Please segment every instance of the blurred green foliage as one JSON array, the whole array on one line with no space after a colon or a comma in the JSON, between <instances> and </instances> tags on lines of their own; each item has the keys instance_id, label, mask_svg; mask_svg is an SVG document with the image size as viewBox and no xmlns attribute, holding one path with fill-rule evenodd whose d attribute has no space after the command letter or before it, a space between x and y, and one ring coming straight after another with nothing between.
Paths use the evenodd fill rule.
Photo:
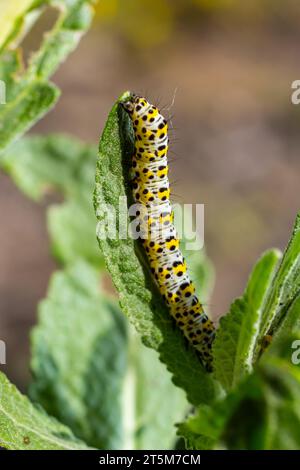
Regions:
<instances>
[{"instance_id":1,"label":"blurred green foliage","mask_svg":"<svg viewBox=\"0 0 300 470\"><path fill-rule=\"evenodd\" d=\"M68 428L46 414L41 407L34 406L27 397L23 395L13 386L2 372L0 372L0 446L6 449L15 450L85 450L88 448L84 443L79 441Z\"/></svg>"},{"instance_id":2,"label":"blurred green foliage","mask_svg":"<svg viewBox=\"0 0 300 470\"><path fill-rule=\"evenodd\" d=\"M0 107L0 155L18 137L19 137L47 112L53 107L59 97L60 91L49 79L59 66L74 49L85 32L90 26L93 15L92 0L27 0L23 2L17 0L1 1L0 32L0 79L4 81L7 91L6 104ZM53 6L58 9L59 15L51 31L44 35L40 48L31 55L26 68L22 59L22 49L19 44L40 15L49 5Z\"/></svg>"},{"instance_id":3,"label":"blurred green foliage","mask_svg":"<svg viewBox=\"0 0 300 470\"><path fill-rule=\"evenodd\" d=\"M61 204L52 204L47 213L49 231L51 235L52 251L56 258L63 263L71 262L83 258L97 266L103 266L103 261L98 249L95 236L94 212L90 195L93 191L94 171L96 160L97 150L96 146L84 144L76 139L61 135L51 135L46 137L35 136L21 140L10 148L3 157L2 166L11 177L17 186L29 197L36 201L42 201L46 195L58 193L66 200Z\"/></svg>"},{"instance_id":4,"label":"blurred green foliage","mask_svg":"<svg viewBox=\"0 0 300 470\"><path fill-rule=\"evenodd\" d=\"M255 368L254 372L247 376L232 389L224 399L216 402L210 407L203 405L199 407L196 413L179 426L179 434L185 436L188 448L196 449L216 449L281 450L299 450L300 442L299 428L300 424L299 406L300 394L300 374L299 365L292 363L291 358L292 350L291 346L295 338L299 340L300 335L299 324L300 305L298 297L293 314L293 319L297 319L293 326L293 332L280 337L264 355Z\"/></svg>"}]
</instances>

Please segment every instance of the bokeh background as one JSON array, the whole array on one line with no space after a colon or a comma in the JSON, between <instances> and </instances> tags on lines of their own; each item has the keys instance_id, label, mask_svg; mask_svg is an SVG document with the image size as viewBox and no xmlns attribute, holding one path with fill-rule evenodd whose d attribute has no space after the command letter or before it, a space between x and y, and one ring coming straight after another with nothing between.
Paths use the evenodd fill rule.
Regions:
<instances>
[{"instance_id":1,"label":"bokeh background","mask_svg":"<svg viewBox=\"0 0 300 470\"><path fill-rule=\"evenodd\" d=\"M300 4L297 0L113 0L100 0L93 26L74 53L55 75L54 80L63 91L57 107L32 129L33 133L66 132L90 142L97 143L112 103L124 90L129 89L146 95L173 116L171 179L173 183L174 202L205 203L205 247L216 268L216 283L209 307L215 319L226 313L233 298L241 294L252 265L264 249L274 246L283 249L289 237L299 205L299 181L300 107L291 104L291 83L300 77L299 31ZM0 250L0 331L7 344L8 364L4 370L22 390L28 381L29 331L36 320L36 303L45 296L50 274L56 267L50 255L46 228L45 209L47 201L38 206L21 195L7 176L0 174L0 211L1 215ZM42 35L55 21L56 13L49 8L25 40L25 58L39 45Z\"/></svg>"}]
</instances>

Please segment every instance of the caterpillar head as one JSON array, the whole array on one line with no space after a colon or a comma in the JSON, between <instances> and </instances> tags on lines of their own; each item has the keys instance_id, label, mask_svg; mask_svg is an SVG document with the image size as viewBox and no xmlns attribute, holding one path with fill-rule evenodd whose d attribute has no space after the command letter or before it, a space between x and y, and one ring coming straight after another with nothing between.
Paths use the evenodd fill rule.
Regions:
<instances>
[{"instance_id":1,"label":"caterpillar head","mask_svg":"<svg viewBox=\"0 0 300 470\"><path fill-rule=\"evenodd\" d=\"M130 98L126 101L122 103L121 103L125 110L132 116L136 114L143 114L143 110L144 111L149 107L149 103L146 100L146 99L139 96L135 94L131 94Z\"/></svg>"},{"instance_id":2,"label":"caterpillar head","mask_svg":"<svg viewBox=\"0 0 300 470\"><path fill-rule=\"evenodd\" d=\"M130 94L130 95L127 101L121 102L121 104L126 111L130 114L132 114L139 99L139 97L135 94Z\"/></svg>"}]
</instances>

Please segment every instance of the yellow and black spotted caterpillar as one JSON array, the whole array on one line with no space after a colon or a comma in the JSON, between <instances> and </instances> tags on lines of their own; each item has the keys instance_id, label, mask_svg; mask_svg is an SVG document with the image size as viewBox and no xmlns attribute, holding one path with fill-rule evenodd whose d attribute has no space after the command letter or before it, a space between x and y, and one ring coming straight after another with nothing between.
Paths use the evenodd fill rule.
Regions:
<instances>
[{"instance_id":1,"label":"yellow and black spotted caterpillar","mask_svg":"<svg viewBox=\"0 0 300 470\"><path fill-rule=\"evenodd\" d=\"M131 164L133 193L134 201L146 209L143 214L139 211L142 240L149 261L152 274L161 293L168 305L171 314L189 342L199 351L201 360L210 370L211 366L211 348L215 333L214 327L205 312L195 293L195 288L189 276L185 260L179 248L179 240L173 224L173 213L170 201L170 194L167 157L168 145L168 124L157 108L149 103L146 99L131 94L129 99L121 104L131 117L135 138L135 149Z\"/></svg>"}]
</instances>

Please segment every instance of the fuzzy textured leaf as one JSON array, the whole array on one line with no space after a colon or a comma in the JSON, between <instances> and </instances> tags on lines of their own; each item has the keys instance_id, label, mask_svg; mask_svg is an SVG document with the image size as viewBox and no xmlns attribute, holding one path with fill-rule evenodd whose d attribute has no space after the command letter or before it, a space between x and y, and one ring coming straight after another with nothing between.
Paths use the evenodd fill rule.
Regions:
<instances>
[{"instance_id":1,"label":"fuzzy textured leaf","mask_svg":"<svg viewBox=\"0 0 300 470\"><path fill-rule=\"evenodd\" d=\"M25 137L20 141L11 146L3 158L2 165L5 170L11 177L17 186L29 197L39 202L48 191L55 190L60 192L66 197L79 197L83 193L92 193L94 182L94 174L97 157L97 151L96 146L86 144L73 137L59 134L52 134L45 136L35 136Z\"/></svg>"},{"instance_id":2,"label":"fuzzy textured leaf","mask_svg":"<svg viewBox=\"0 0 300 470\"><path fill-rule=\"evenodd\" d=\"M71 263L80 258L85 260L98 267L103 267L104 263L98 248L95 233L94 214L91 200L87 201L83 199L76 201L72 199L62 204L50 206L47 212L48 228L51 240L51 247L53 255L63 264Z\"/></svg>"},{"instance_id":3,"label":"fuzzy textured leaf","mask_svg":"<svg viewBox=\"0 0 300 470\"><path fill-rule=\"evenodd\" d=\"M222 400L215 402L211 407L200 406L195 416L190 417L178 427L178 433L185 438L188 447L194 449L237 449L260 450L299 450L300 442L299 430L300 422L299 402L300 398L300 374L299 367L292 364L289 356L291 337L282 348L280 355L276 352L265 354L255 371L243 381ZM299 331L293 338L300 338ZM286 357L282 356L282 351L286 352Z\"/></svg>"},{"instance_id":4,"label":"fuzzy textured leaf","mask_svg":"<svg viewBox=\"0 0 300 470\"><path fill-rule=\"evenodd\" d=\"M84 443L77 440L68 428L49 416L40 408L35 407L28 398L21 394L8 380L4 374L0 372L0 446L13 450L87 450L88 448Z\"/></svg>"},{"instance_id":5,"label":"fuzzy textured leaf","mask_svg":"<svg viewBox=\"0 0 300 470\"><path fill-rule=\"evenodd\" d=\"M32 335L32 359L31 366L34 376L34 380L30 388L30 397L43 405L46 411L71 428L76 435L93 447L105 449L118 449L123 439L121 398L124 376L127 365L127 341L124 320L116 306L100 293L98 272L85 262L79 262L65 270L54 274L51 280L47 298L39 304L39 322Z\"/></svg>"},{"instance_id":6,"label":"fuzzy textured leaf","mask_svg":"<svg viewBox=\"0 0 300 470\"><path fill-rule=\"evenodd\" d=\"M125 422L124 447L128 449L173 449L176 438L174 424L182 420L186 413L188 404L184 392L172 383L171 375L160 361L157 352L143 345L133 327L130 327L129 354L129 367L127 371L123 397ZM162 403L162 397L169 397Z\"/></svg>"},{"instance_id":7,"label":"fuzzy textured leaf","mask_svg":"<svg viewBox=\"0 0 300 470\"><path fill-rule=\"evenodd\" d=\"M266 334L270 334L274 335L280 326L286 315L291 305L300 292L300 214L298 214L294 227L292 236L285 251L280 264L269 288L263 305L261 321L260 332L257 338L255 352L257 358L261 353L261 342Z\"/></svg>"},{"instance_id":8,"label":"fuzzy textured leaf","mask_svg":"<svg viewBox=\"0 0 300 470\"><path fill-rule=\"evenodd\" d=\"M300 331L300 293L294 300L290 306L272 341L270 348L270 351L277 350L278 346L284 341L289 341L289 344L291 344L291 339L290 339L295 332Z\"/></svg>"},{"instance_id":9,"label":"fuzzy textured leaf","mask_svg":"<svg viewBox=\"0 0 300 470\"><path fill-rule=\"evenodd\" d=\"M54 105L58 98L60 93L57 87L44 81L38 80L34 80L12 101L0 107L0 152L4 150L12 141L19 137L25 132L38 120Z\"/></svg>"},{"instance_id":10,"label":"fuzzy textured leaf","mask_svg":"<svg viewBox=\"0 0 300 470\"><path fill-rule=\"evenodd\" d=\"M27 196L39 202L46 194L59 191L67 200L62 204L51 205L47 213L48 227L50 233L53 253L61 263L70 263L80 258L84 259L99 267L103 266L103 260L98 249L95 231L95 218L91 196L94 185L94 176L97 157L96 146L84 144L75 138L58 134L54 134L45 137L41 136L26 137L12 145L6 153L2 163L3 168L11 177L20 190L24 192Z\"/></svg>"},{"instance_id":11,"label":"fuzzy textured leaf","mask_svg":"<svg viewBox=\"0 0 300 470\"><path fill-rule=\"evenodd\" d=\"M260 320L265 295L274 275L274 271L280 258L280 253L276 250L270 250L262 256L255 266L251 274L245 291L242 297L234 301L228 314L221 318L215 341L213 346L214 360L214 368L216 377L222 384L227 391L233 387L242 379L244 375L252 371L253 356L255 339L259 332Z\"/></svg>"},{"instance_id":12,"label":"fuzzy textured leaf","mask_svg":"<svg viewBox=\"0 0 300 470\"><path fill-rule=\"evenodd\" d=\"M131 340L127 343L127 325L118 307L100 291L97 271L85 263L79 262L63 272L57 273L52 277L48 298L41 303L39 309L39 322L32 335L32 368L34 379L30 388L31 397L43 405L48 412L67 425L81 438L90 445L104 449L145 449L172 448L175 440L174 423L182 419L186 409L187 403L183 392L172 384L170 376L159 361L156 353L144 347L136 336L131 334ZM161 395L169 397L158 414L157 410L161 404Z\"/></svg>"}]
</instances>

